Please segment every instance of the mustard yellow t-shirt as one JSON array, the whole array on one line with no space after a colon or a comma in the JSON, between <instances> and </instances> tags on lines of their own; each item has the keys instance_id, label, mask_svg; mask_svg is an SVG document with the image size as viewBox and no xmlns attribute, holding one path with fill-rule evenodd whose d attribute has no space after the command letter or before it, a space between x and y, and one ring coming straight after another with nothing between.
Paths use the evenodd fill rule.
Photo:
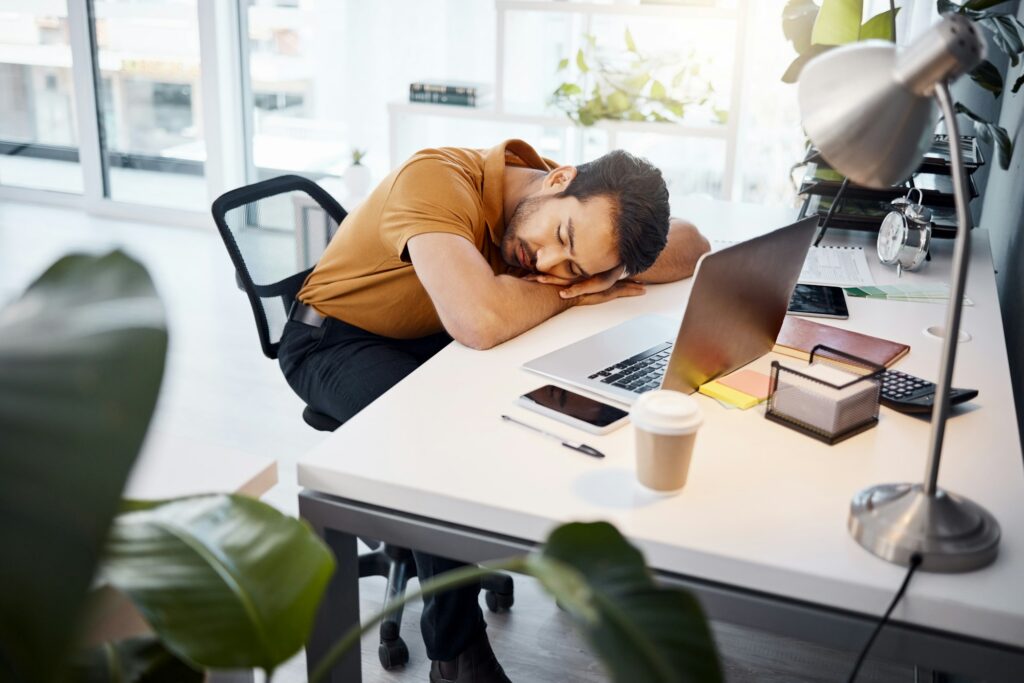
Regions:
<instances>
[{"instance_id":1,"label":"mustard yellow t-shirt","mask_svg":"<svg viewBox=\"0 0 1024 683\"><path fill-rule=\"evenodd\" d=\"M497 275L506 272L507 266L501 257L500 246L505 227L503 211L503 181L506 164L549 171L557 164L541 157L532 147L520 140L509 140L487 150L444 148L422 150L391 173L356 210L347 216L298 295L299 300L320 312L382 336L404 339L426 336L443 330L438 314L417 276L406 251L407 240L416 235L433 232L453 233L472 241Z\"/></svg>"}]
</instances>

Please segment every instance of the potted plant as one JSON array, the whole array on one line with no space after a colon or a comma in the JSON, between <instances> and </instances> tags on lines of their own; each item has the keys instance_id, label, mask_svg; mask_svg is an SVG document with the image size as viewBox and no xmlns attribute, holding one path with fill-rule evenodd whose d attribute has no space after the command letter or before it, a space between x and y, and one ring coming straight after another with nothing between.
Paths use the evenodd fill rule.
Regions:
<instances>
[{"instance_id":1,"label":"potted plant","mask_svg":"<svg viewBox=\"0 0 1024 683\"><path fill-rule=\"evenodd\" d=\"M815 57L843 44L869 39L896 40L895 20L900 8L890 1L890 8L861 23L863 6L862 0L822 0L820 5L813 0L789 0L783 11L782 22L784 33L798 54L782 76L784 82L795 84L804 65ZM991 35L996 46L1008 55L1011 64L1017 66L1024 51L1024 26L1012 12L999 12L990 8L1005 4L1009 0L969 0L962 5L948 0L936 0L939 13L958 12L975 21ZM956 110L971 119L978 138L996 148L1001 168L1008 169L1013 153L1013 143L1006 130L982 117L958 102ZM969 74L972 80L997 98L1003 93L1004 85L1002 76L992 63L985 60ZM1011 86L1015 95L1024 84L1024 75Z\"/></svg>"},{"instance_id":2,"label":"potted plant","mask_svg":"<svg viewBox=\"0 0 1024 683\"><path fill-rule=\"evenodd\" d=\"M206 669L265 669L269 680L275 668L298 652L306 640L334 562L329 550L305 524L251 498L216 494L153 502L120 501L120 495L148 427L163 373L168 338L163 308L144 267L118 251L102 257L75 255L61 259L28 288L24 296L0 313L0 546L6 550L0 575L0 681L201 681ZM656 587L640 553L606 523L563 525L537 552L490 566L534 575L565 608L617 682L721 681L721 671L711 634L698 603L688 592ZM96 590L94 576L128 595L155 634L107 644L76 654L78 634ZM421 593L437 592L478 578L487 569L470 567L422 584ZM313 680L321 678L332 662L384 616L379 614L348 634L330 653Z\"/></svg>"},{"instance_id":3,"label":"potted plant","mask_svg":"<svg viewBox=\"0 0 1024 683\"><path fill-rule=\"evenodd\" d=\"M352 163L345 171L343 175L343 179L350 197L355 198L360 198L366 195L371 186L371 173L368 167L361 163L367 154L367 150L361 150L357 148L353 148L351 152L352 159Z\"/></svg>"}]
</instances>

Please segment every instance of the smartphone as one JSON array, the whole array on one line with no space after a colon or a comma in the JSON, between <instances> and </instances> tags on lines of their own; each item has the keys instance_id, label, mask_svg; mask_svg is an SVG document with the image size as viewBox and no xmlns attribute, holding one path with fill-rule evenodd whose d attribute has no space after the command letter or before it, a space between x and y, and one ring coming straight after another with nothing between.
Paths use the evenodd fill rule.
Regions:
<instances>
[{"instance_id":1,"label":"smartphone","mask_svg":"<svg viewBox=\"0 0 1024 683\"><path fill-rule=\"evenodd\" d=\"M842 319L847 319L849 315L843 290L839 287L803 284L797 284L795 288L788 307L788 312L795 315L811 317L820 317Z\"/></svg>"},{"instance_id":2,"label":"smartphone","mask_svg":"<svg viewBox=\"0 0 1024 683\"><path fill-rule=\"evenodd\" d=\"M606 434L622 426L628 419L628 411L601 402L553 385L545 385L519 397L517 403L523 407L587 432L600 435Z\"/></svg>"}]
</instances>

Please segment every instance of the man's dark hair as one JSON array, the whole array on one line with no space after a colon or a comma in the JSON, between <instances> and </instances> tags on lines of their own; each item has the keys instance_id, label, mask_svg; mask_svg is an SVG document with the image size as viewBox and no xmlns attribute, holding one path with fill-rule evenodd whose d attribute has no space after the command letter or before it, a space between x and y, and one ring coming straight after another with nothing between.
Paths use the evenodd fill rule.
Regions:
<instances>
[{"instance_id":1,"label":"man's dark hair","mask_svg":"<svg viewBox=\"0 0 1024 683\"><path fill-rule=\"evenodd\" d=\"M669 194L660 170L647 161L622 150L614 150L597 159L578 166L576 176L558 197L571 196L582 202L596 196L607 196L614 205L613 223L618 243L620 260L629 274L634 275L648 269L655 261L666 245L670 218Z\"/></svg>"}]
</instances>

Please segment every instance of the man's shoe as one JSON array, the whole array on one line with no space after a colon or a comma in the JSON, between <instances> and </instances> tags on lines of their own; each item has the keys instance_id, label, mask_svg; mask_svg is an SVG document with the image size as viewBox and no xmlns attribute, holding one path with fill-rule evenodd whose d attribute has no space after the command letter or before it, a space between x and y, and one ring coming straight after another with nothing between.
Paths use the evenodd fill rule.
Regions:
<instances>
[{"instance_id":1,"label":"man's shoe","mask_svg":"<svg viewBox=\"0 0 1024 683\"><path fill-rule=\"evenodd\" d=\"M496 658L489 643L486 633L482 634L455 659L450 661L432 661L429 678L430 683L511 683Z\"/></svg>"}]
</instances>

